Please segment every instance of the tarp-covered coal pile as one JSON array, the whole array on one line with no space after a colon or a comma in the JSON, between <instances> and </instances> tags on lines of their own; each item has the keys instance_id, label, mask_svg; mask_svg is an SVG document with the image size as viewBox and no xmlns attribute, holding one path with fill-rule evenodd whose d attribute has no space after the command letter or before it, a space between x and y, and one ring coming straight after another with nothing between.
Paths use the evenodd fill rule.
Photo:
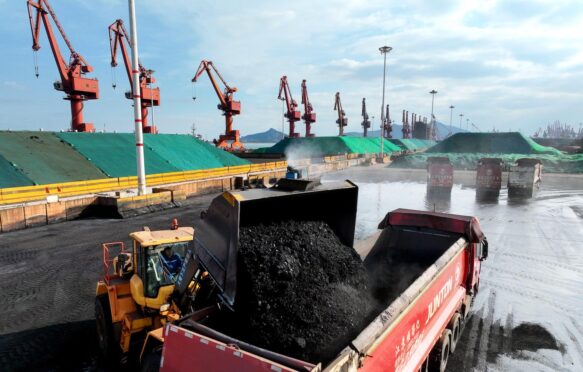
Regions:
<instances>
[{"instance_id":1,"label":"tarp-covered coal pile","mask_svg":"<svg viewBox=\"0 0 583 372\"><path fill-rule=\"evenodd\" d=\"M375 302L369 294L367 274L360 258L353 248L344 246L327 224L320 222L288 222L242 228L240 232L238 267L238 287L235 316L240 329L238 336L261 347L311 362L322 362L330 360L358 334L374 314Z\"/></svg>"}]
</instances>

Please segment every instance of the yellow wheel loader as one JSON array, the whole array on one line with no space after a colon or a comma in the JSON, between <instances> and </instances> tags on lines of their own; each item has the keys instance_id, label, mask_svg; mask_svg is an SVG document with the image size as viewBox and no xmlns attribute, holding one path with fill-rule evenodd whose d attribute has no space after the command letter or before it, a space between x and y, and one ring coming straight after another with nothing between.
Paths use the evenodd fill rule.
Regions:
<instances>
[{"instance_id":1,"label":"yellow wheel loader","mask_svg":"<svg viewBox=\"0 0 583 372\"><path fill-rule=\"evenodd\" d=\"M321 184L312 181L280 179L272 188L241 191L228 191L213 199L208 209L202 213L196 231L191 227L177 227L177 223L173 223L173 229L160 231L145 230L131 233L132 248L128 250L122 242L102 244L104 277L97 283L95 306L95 312L100 349L106 358L114 363L127 361L130 350L140 351L140 359L143 369L145 363L159 364L159 351L164 341L163 326L168 323L179 323L181 319L197 320L205 317L219 308L234 309L237 284L237 256L240 227L290 220L301 221L311 220L327 222L345 245L353 245L358 188L349 181L330 184Z\"/></svg>"}]
</instances>

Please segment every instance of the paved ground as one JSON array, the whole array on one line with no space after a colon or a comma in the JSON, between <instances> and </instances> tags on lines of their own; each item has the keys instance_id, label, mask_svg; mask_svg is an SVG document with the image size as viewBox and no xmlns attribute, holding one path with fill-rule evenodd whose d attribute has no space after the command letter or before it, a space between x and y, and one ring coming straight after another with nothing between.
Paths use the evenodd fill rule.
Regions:
<instances>
[{"instance_id":1,"label":"paved ground","mask_svg":"<svg viewBox=\"0 0 583 372\"><path fill-rule=\"evenodd\" d=\"M536 198L526 203L510 203L504 190L497 201L485 204L476 203L472 186L472 172L456 172L456 185L449 200L431 200L425 196L424 171L391 170L376 166L367 168L355 168L327 175L325 179L352 179L360 186L357 237L363 239L375 231L375 226L388 211L400 207L446 211L477 215L490 241L490 257L484 264L482 286L475 305L475 313L465 330L459 347L449 364L450 371L518 370L583 371L583 252L580 248L583 240L583 177L545 175L543 187ZM207 206L213 196L205 196L190 201L189 206L124 220L81 220L0 235L0 314L0 364L2 370L100 370L96 349L93 315L94 284L101 274L99 241L127 240L127 233L146 225L154 229L166 228L172 218L178 217L182 224L196 224L200 211Z\"/></svg>"},{"instance_id":2,"label":"paved ground","mask_svg":"<svg viewBox=\"0 0 583 372\"><path fill-rule=\"evenodd\" d=\"M372 233L376 225L388 211L401 207L433 210L478 216L490 244L490 255L483 265L481 288L474 306L474 314L465 329L458 348L449 361L448 371L583 371L583 226L583 176L544 175L543 186L534 199L521 203L511 203L504 188L498 200L480 204L475 199L475 189L463 185L473 185L474 172L455 172L456 184L449 200L433 200L426 198L425 171L395 170L380 170L374 168L355 168L328 175L324 179L352 179L360 186L357 237L362 238Z\"/></svg>"}]
</instances>

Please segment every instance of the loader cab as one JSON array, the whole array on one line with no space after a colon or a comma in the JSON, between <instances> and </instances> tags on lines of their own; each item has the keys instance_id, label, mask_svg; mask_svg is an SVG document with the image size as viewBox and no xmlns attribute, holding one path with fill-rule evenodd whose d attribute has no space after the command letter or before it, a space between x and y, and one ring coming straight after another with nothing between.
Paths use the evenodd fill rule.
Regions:
<instances>
[{"instance_id":1,"label":"loader cab","mask_svg":"<svg viewBox=\"0 0 583 372\"><path fill-rule=\"evenodd\" d=\"M187 250L192 249L194 231L193 227L182 227L175 230L149 231L142 231L129 234L133 240L133 262L134 272L130 280L130 287L132 296L135 302L141 306L158 310L162 306L173 291L175 281L185 257Z\"/></svg>"}]
</instances>

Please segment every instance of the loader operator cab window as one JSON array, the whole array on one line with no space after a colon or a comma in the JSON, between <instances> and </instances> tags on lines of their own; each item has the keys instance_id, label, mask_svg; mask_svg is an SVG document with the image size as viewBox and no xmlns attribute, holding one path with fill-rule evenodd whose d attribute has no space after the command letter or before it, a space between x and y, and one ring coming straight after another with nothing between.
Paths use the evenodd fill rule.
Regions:
<instances>
[{"instance_id":1,"label":"loader operator cab window","mask_svg":"<svg viewBox=\"0 0 583 372\"><path fill-rule=\"evenodd\" d=\"M185 254L190 242L180 242L178 243L166 244L148 247L144 248L145 258L145 273L142 277L144 284L145 297L156 297L158 293L158 289L162 286L170 285L174 284L176 278L181 269Z\"/></svg>"}]
</instances>

